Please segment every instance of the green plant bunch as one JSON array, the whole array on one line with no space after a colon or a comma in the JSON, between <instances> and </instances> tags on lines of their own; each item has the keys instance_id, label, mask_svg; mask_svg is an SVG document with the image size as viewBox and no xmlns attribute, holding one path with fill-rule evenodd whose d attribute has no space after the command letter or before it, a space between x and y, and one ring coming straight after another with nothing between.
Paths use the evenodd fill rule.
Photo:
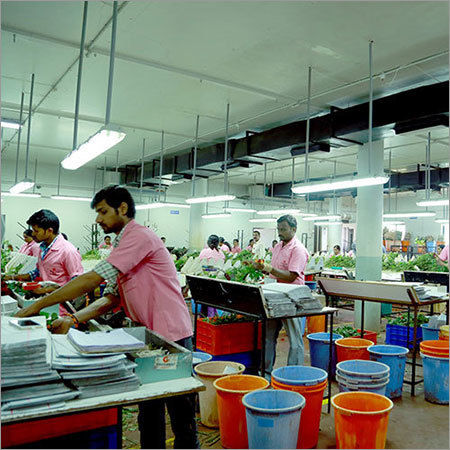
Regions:
<instances>
[{"instance_id":1,"label":"green plant bunch","mask_svg":"<svg viewBox=\"0 0 450 450\"><path fill-rule=\"evenodd\" d=\"M244 322L250 322L249 318L235 313L231 313L229 314L225 314L221 316L214 316L210 318L203 318L202 320L213 325L221 325L233 323Z\"/></svg>"},{"instance_id":2,"label":"green plant bunch","mask_svg":"<svg viewBox=\"0 0 450 450\"><path fill-rule=\"evenodd\" d=\"M2 247L1 252L1 272L4 273L5 271L6 266L11 259L11 251L6 248L4 250Z\"/></svg>"},{"instance_id":3,"label":"green plant bunch","mask_svg":"<svg viewBox=\"0 0 450 450\"><path fill-rule=\"evenodd\" d=\"M238 268L234 267L230 269L225 272L227 279L238 282L244 283L249 281L252 282L257 282L263 278L263 272L253 267L253 265L242 265Z\"/></svg>"},{"instance_id":4,"label":"green plant bunch","mask_svg":"<svg viewBox=\"0 0 450 450\"><path fill-rule=\"evenodd\" d=\"M249 250L243 250L239 253L234 255L233 258L234 261L241 261L252 260L254 256Z\"/></svg>"},{"instance_id":5,"label":"green plant bunch","mask_svg":"<svg viewBox=\"0 0 450 450\"><path fill-rule=\"evenodd\" d=\"M335 328L333 332L340 334L345 338L350 337L359 337L361 333L357 331L357 329L349 325L343 325L343 326Z\"/></svg>"},{"instance_id":6,"label":"green plant bunch","mask_svg":"<svg viewBox=\"0 0 450 450\"><path fill-rule=\"evenodd\" d=\"M335 267L353 268L356 266L356 262L355 258L348 256L339 255L337 256L332 256L327 260L326 260L324 265L328 268Z\"/></svg>"},{"instance_id":7,"label":"green plant bunch","mask_svg":"<svg viewBox=\"0 0 450 450\"><path fill-rule=\"evenodd\" d=\"M100 252L98 249L93 249L88 251L82 255L82 260L93 260L102 259Z\"/></svg>"},{"instance_id":8,"label":"green plant bunch","mask_svg":"<svg viewBox=\"0 0 450 450\"><path fill-rule=\"evenodd\" d=\"M410 315L410 318L408 322L408 318L407 313L402 313L401 315L394 317L390 317L387 322L388 324L393 325L397 325L413 327L414 325L414 319L413 315ZM424 315L422 314L418 314L417 319L417 323L419 326L423 324L428 323L429 319Z\"/></svg>"},{"instance_id":9,"label":"green plant bunch","mask_svg":"<svg viewBox=\"0 0 450 450\"><path fill-rule=\"evenodd\" d=\"M422 254L417 256L413 261L415 265L422 271L448 272L448 267L442 266L437 263L432 253Z\"/></svg>"},{"instance_id":10,"label":"green plant bunch","mask_svg":"<svg viewBox=\"0 0 450 450\"><path fill-rule=\"evenodd\" d=\"M54 320L58 319L58 314L54 312L50 314L46 312L42 311L38 314L46 317L46 322L47 328L51 327L52 324Z\"/></svg>"}]
</instances>

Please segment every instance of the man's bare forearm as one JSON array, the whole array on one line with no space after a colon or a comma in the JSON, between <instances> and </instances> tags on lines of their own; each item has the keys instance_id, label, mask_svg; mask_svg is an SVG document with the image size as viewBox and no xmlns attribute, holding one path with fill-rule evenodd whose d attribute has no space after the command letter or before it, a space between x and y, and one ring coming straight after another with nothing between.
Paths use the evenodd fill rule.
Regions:
<instances>
[{"instance_id":1,"label":"man's bare forearm","mask_svg":"<svg viewBox=\"0 0 450 450\"><path fill-rule=\"evenodd\" d=\"M269 272L278 279L288 282L292 282L297 278L297 274L294 274L296 273L285 270L279 269L272 267L272 270Z\"/></svg>"},{"instance_id":2,"label":"man's bare forearm","mask_svg":"<svg viewBox=\"0 0 450 450\"><path fill-rule=\"evenodd\" d=\"M93 319L99 316L104 314L119 305L121 299L110 294L107 295L97 300L93 302L93 303L74 314L74 315L78 320L80 322L85 322L88 320Z\"/></svg>"}]
</instances>

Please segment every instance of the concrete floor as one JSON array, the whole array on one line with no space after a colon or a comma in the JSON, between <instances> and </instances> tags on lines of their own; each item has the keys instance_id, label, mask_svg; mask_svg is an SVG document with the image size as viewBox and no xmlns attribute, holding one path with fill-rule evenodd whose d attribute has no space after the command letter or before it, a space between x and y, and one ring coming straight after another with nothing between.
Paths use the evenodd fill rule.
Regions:
<instances>
[{"instance_id":1,"label":"concrete floor","mask_svg":"<svg viewBox=\"0 0 450 450\"><path fill-rule=\"evenodd\" d=\"M393 409L390 415L386 445L387 449L450 449L449 432L449 405L435 405L424 400L423 389L423 384L419 384L416 388L416 396L411 398L409 386L404 385L402 398L395 400ZM330 414L326 413L328 407L324 406L321 419L318 447L322 449L336 448L333 407ZM129 408L124 417L123 448L139 448L139 434L137 430L136 415L137 408ZM202 448L222 449L219 430L205 427L198 421L199 440ZM289 343L283 329L277 342L277 359L274 367L286 366ZM353 311L339 310L338 316L334 323L353 323ZM167 416L167 448L173 448L173 436ZM309 365L309 352L308 341L305 337L305 365ZM338 392L337 384L333 381L332 388L332 395ZM384 343L384 331L378 337L378 343ZM411 367L407 365L407 374ZM421 368L419 368L419 375L421 375Z\"/></svg>"}]
</instances>

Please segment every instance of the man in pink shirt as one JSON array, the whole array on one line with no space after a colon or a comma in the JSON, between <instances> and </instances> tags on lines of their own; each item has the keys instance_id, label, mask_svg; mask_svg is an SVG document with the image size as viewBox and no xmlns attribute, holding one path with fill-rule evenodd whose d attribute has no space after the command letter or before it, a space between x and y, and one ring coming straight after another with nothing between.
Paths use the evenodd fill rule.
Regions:
<instances>
[{"instance_id":1,"label":"man in pink shirt","mask_svg":"<svg viewBox=\"0 0 450 450\"><path fill-rule=\"evenodd\" d=\"M203 259L207 260L212 258L215 261L220 260L224 260L225 256L223 252L219 247L219 237L216 235L210 235L207 242L207 247L200 252L199 259Z\"/></svg>"},{"instance_id":2,"label":"man in pink shirt","mask_svg":"<svg viewBox=\"0 0 450 450\"><path fill-rule=\"evenodd\" d=\"M239 246L239 241L238 239L234 239L233 242L233 246L231 250L232 253L235 254L240 253L242 251L240 247Z\"/></svg>"},{"instance_id":3,"label":"man in pink shirt","mask_svg":"<svg viewBox=\"0 0 450 450\"><path fill-rule=\"evenodd\" d=\"M255 267L267 273L278 282L304 285L304 271L306 267L309 255L306 249L296 236L297 222L295 218L291 215L283 215L277 221L277 226L280 242L273 248L271 264L253 263ZM278 335L283 325L285 327L290 343L290 347L289 351L287 365L303 365L304 361L304 347L302 335L300 318L293 318L291 319L273 319L267 321L265 365L266 376L269 380L272 371L276 356L276 346Z\"/></svg>"},{"instance_id":4,"label":"man in pink shirt","mask_svg":"<svg viewBox=\"0 0 450 450\"><path fill-rule=\"evenodd\" d=\"M56 333L67 333L71 326L99 316L118 306L122 306L128 317L192 351L192 326L190 316L178 280L174 263L168 251L161 240L153 231L135 222L135 205L130 193L124 187L112 186L101 190L94 197L90 205L97 211L96 222L102 227L105 233L113 233L117 235L111 253L107 259L101 262L91 271L78 277L57 291L39 300L29 307L22 310L16 315L24 317L38 314L42 308L77 297L96 288L106 279L108 284L102 297L75 314L63 317L53 322L52 331ZM199 448L195 416L195 396L190 394L140 403L138 421L141 434L141 448L165 448L165 405L167 405L175 438L174 448Z\"/></svg>"},{"instance_id":5,"label":"man in pink shirt","mask_svg":"<svg viewBox=\"0 0 450 450\"><path fill-rule=\"evenodd\" d=\"M448 267L449 251L449 245L447 244L442 250L439 255L435 253L433 255L440 266Z\"/></svg>"},{"instance_id":6,"label":"man in pink shirt","mask_svg":"<svg viewBox=\"0 0 450 450\"><path fill-rule=\"evenodd\" d=\"M25 242L21 247L19 250L19 254L20 253L30 256L38 257L40 250L40 248L38 244L33 240L32 235L32 230L30 229L26 229L23 233L23 238Z\"/></svg>"}]
</instances>

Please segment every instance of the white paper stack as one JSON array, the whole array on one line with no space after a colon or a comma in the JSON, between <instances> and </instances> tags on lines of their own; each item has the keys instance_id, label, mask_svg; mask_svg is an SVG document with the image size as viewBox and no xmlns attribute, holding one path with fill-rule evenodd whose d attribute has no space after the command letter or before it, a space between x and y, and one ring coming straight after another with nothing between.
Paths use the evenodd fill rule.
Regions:
<instances>
[{"instance_id":1,"label":"white paper stack","mask_svg":"<svg viewBox=\"0 0 450 450\"><path fill-rule=\"evenodd\" d=\"M14 315L17 312L18 308L18 301L11 297L12 296L4 295L6 296L1 296L1 315L10 316Z\"/></svg>"}]
</instances>

